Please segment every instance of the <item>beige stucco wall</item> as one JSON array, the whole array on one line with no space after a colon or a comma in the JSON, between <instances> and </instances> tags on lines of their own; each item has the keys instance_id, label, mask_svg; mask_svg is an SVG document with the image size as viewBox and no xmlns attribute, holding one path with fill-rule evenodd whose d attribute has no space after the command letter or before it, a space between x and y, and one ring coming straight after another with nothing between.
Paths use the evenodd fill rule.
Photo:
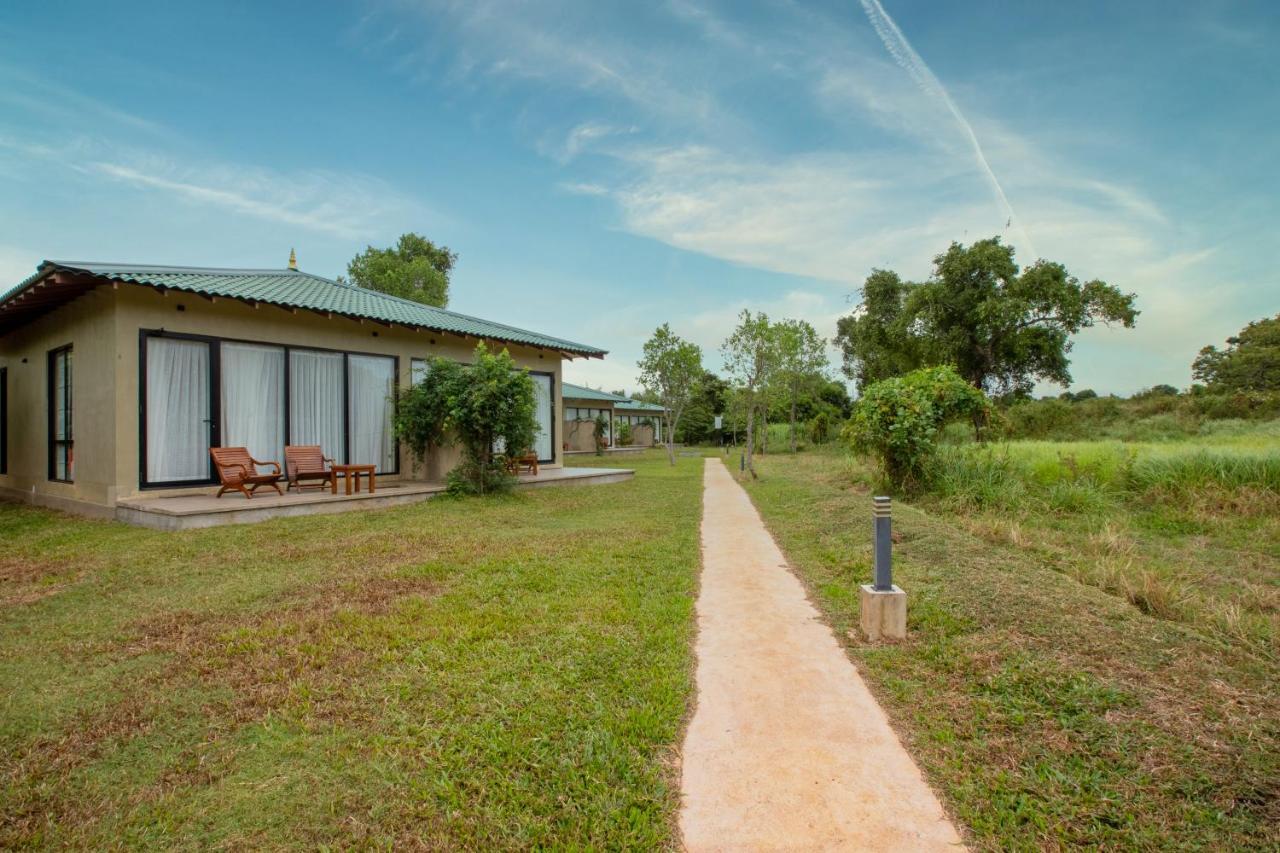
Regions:
<instances>
[{"instance_id":1,"label":"beige stucco wall","mask_svg":"<svg viewBox=\"0 0 1280 853\"><path fill-rule=\"evenodd\" d=\"M98 288L19 329L0 337L0 365L8 369L8 473L0 476L0 495L92 514L94 506L112 506L120 492L115 472L116 424L116 370L115 300L112 289ZM49 481L48 352L72 344L72 388L74 483Z\"/></svg>"},{"instance_id":2,"label":"beige stucco wall","mask_svg":"<svg viewBox=\"0 0 1280 853\"><path fill-rule=\"evenodd\" d=\"M397 382L403 389L409 386L411 359L437 356L468 362L478 341L439 332L417 331L263 305L256 307L228 299L209 300L200 296L133 285L104 285L18 331L0 338L0 366L9 366L9 475L0 476L0 489L22 491L109 506L118 498L139 493L139 331L157 330L284 345L305 346L399 357ZM47 350L72 342L75 351L73 389L76 483L50 483L47 478L47 401L45 393ZM518 366L554 374L552 467L562 465L561 358L557 353L506 344ZM400 447L400 478L440 479L458 458L455 450L434 454L426 466L414 465L406 448Z\"/></svg>"}]
</instances>

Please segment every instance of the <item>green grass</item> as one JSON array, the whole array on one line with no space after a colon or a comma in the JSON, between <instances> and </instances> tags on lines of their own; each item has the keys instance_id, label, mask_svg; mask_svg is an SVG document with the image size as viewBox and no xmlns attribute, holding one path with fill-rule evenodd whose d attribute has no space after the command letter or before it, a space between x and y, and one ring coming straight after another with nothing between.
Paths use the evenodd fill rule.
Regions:
<instances>
[{"instance_id":1,"label":"green grass","mask_svg":"<svg viewBox=\"0 0 1280 853\"><path fill-rule=\"evenodd\" d=\"M1187 504L1130 484L1123 464L1108 468L1109 448L1074 446L1076 473L1056 458L1063 446L1014 443L1006 466L976 465L964 499L930 497L895 507L895 578L909 593L909 640L875 647L847 637L857 618L856 585L870 579L870 476L835 448L797 455L775 454L756 460L761 479L746 486L768 525L880 700L930 781L979 849L1113 848L1273 849L1280 845L1280 674L1273 624L1280 606L1280 521L1263 510L1271 494L1252 472L1186 459L1187 447L1150 453L1151 463L1196 473L1162 476L1160 489L1185 476L1216 499ZM1220 499L1237 502L1235 518Z\"/></svg>"},{"instance_id":2,"label":"green grass","mask_svg":"<svg viewBox=\"0 0 1280 853\"><path fill-rule=\"evenodd\" d=\"M432 501L409 507L168 534L0 504L0 576L0 846L335 847L527 848L532 847L673 847L677 784L672 759L691 692L692 599L697 584L701 459L682 459L674 470L655 451L640 459L574 461L639 468L634 482L598 487L545 489L498 498Z\"/></svg>"}]
</instances>

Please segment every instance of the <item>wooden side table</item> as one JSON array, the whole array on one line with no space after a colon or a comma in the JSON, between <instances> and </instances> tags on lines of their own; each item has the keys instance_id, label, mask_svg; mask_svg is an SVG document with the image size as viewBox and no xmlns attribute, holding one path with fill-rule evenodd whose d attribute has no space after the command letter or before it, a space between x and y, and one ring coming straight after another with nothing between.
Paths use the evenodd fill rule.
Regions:
<instances>
[{"instance_id":1,"label":"wooden side table","mask_svg":"<svg viewBox=\"0 0 1280 853\"><path fill-rule=\"evenodd\" d=\"M337 495L337 477L342 476L345 480L345 494L349 495L353 494L353 478L355 494L360 492L360 478L362 474L368 477L368 493L373 494L376 490L376 484L375 475L376 465L370 464L335 464L332 467L333 476L331 480L331 493Z\"/></svg>"}]
</instances>

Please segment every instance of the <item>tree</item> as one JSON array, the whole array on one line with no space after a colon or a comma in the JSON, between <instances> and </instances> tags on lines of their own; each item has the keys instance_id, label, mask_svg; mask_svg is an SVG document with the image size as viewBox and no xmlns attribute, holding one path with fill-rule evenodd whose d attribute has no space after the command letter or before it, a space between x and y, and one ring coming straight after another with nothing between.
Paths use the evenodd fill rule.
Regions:
<instances>
[{"instance_id":1,"label":"tree","mask_svg":"<svg viewBox=\"0 0 1280 853\"><path fill-rule=\"evenodd\" d=\"M857 453L874 458L880 465L885 478L894 488L910 490L921 484L927 477L927 464L935 450L937 434L946 423L959 418L983 413L990 407L986 396L949 366L917 369L905 375L880 381L869 386L855 405L853 416L845 427L844 438Z\"/></svg>"},{"instance_id":2,"label":"tree","mask_svg":"<svg viewBox=\"0 0 1280 853\"><path fill-rule=\"evenodd\" d=\"M1280 391L1280 314L1273 318L1266 318L1250 323L1237 335L1227 338L1227 347L1220 351L1213 345L1204 347L1193 362L1192 369L1193 377L1209 386L1211 390L1240 391Z\"/></svg>"},{"instance_id":3,"label":"tree","mask_svg":"<svg viewBox=\"0 0 1280 853\"><path fill-rule=\"evenodd\" d=\"M766 314L762 312L755 314L745 309L739 314L739 323L722 347L726 369L742 388L746 415L746 465L753 478L757 477L753 463L755 444L755 417L757 408L777 365L777 336Z\"/></svg>"},{"instance_id":4,"label":"tree","mask_svg":"<svg viewBox=\"0 0 1280 853\"><path fill-rule=\"evenodd\" d=\"M699 381L703 373L701 349L673 333L665 322L643 346L643 356L637 364L641 371L640 380L645 389L656 396L658 404L663 406L666 419L665 442L671 466L676 464L674 444L681 417L697 391Z\"/></svg>"},{"instance_id":5,"label":"tree","mask_svg":"<svg viewBox=\"0 0 1280 853\"><path fill-rule=\"evenodd\" d=\"M357 286L378 291L436 307L447 307L450 275L458 255L413 232L401 235L395 247L381 249L368 246L365 251L354 257L348 266L348 275L351 282Z\"/></svg>"},{"instance_id":6,"label":"tree","mask_svg":"<svg viewBox=\"0 0 1280 853\"><path fill-rule=\"evenodd\" d=\"M1097 279L1081 283L1059 263L1041 260L1021 271L1015 262L1013 249L994 237L965 246L954 242L946 252L935 257L933 277L922 283L903 283L899 289L879 270L876 288L864 287L864 303L852 318L843 320L840 342L848 361L853 360L861 384L913 365L952 365L975 387L994 394L1028 393L1038 379L1070 385L1069 357L1074 334L1099 322L1132 328L1136 319L1135 296ZM885 333L870 327L885 323Z\"/></svg>"},{"instance_id":7,"label":"tree","mask_svg":"<svg viewBox=\"0 0 1280 853\"><path fill-rule=\"evenodd\" d=\"M728 383L711 371L705 369L698 384L698 391L691 400L681 421L681 433L675 437L686 444L710 442L716 437L714 416L726 414L727 398L730 388Z\"/></svg>"},{"instance_id":8,"label":"tree","mask_svg":"<svg viewBox=\"0 0 1280 853\"><path fill-rule=\"evenodd\" d=\"M480 494L508 489L515 482L498 457L497 448L520 449L531 447L538 429L534 386L526 371L517 368L507 350L492 355L482 342L476 346L474 363L464 364L437 357L428 362L429 381L418 382L398 399L395 425L397 435L420 460L437 447L457 443L463 447L463 461L447 475L450 492Z\"/></svg>"},{"instance_id":9,"label":"tree","mask_svg":"<svg viewBox=\"0 0 1280 853\"><path fill-rule=\"evenodd\" d=\"M790 451L795 454L797 448L797 408L802 391L822 380L827 366L826 340L818 336L813 327L807 321L784 319L774 326L778 358L777 372L788 407Z\"/></svg>"},{"instance_id":10,"label":"tree","mask_svg":"<svg viewBox=\"0 0 1280 853\"><path fill-rule=\"evenodd\" d=\"M919 366L922 358L918 338L909 332L910 319L907 309L907 297L915 285L905 282L893 271L874 269L862 288L863 300L853 314L838 319L835 342L843 352L843 372L862 389L877 381L905 373Z\"/></svg>"}]
</instances>

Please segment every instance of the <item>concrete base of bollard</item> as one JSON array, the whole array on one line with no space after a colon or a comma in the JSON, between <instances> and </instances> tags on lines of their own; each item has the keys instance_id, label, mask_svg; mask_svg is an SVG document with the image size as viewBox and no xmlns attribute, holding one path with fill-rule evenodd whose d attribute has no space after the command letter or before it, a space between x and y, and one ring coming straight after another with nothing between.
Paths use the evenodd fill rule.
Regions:
<instances>
[{"instance_id":1,"label":"concrete base of bollard","mask_svg":"<svg viewBox=\"0 0 1280 853\"><path fill-rule=\"evenodd\" d=\"M871 584L860 585L860 625L862 632L868 640L877 641L882 639L897 640L906 639L906 593L895 585L888 591L876 591Z\"/></svg>"}]
</instances>

